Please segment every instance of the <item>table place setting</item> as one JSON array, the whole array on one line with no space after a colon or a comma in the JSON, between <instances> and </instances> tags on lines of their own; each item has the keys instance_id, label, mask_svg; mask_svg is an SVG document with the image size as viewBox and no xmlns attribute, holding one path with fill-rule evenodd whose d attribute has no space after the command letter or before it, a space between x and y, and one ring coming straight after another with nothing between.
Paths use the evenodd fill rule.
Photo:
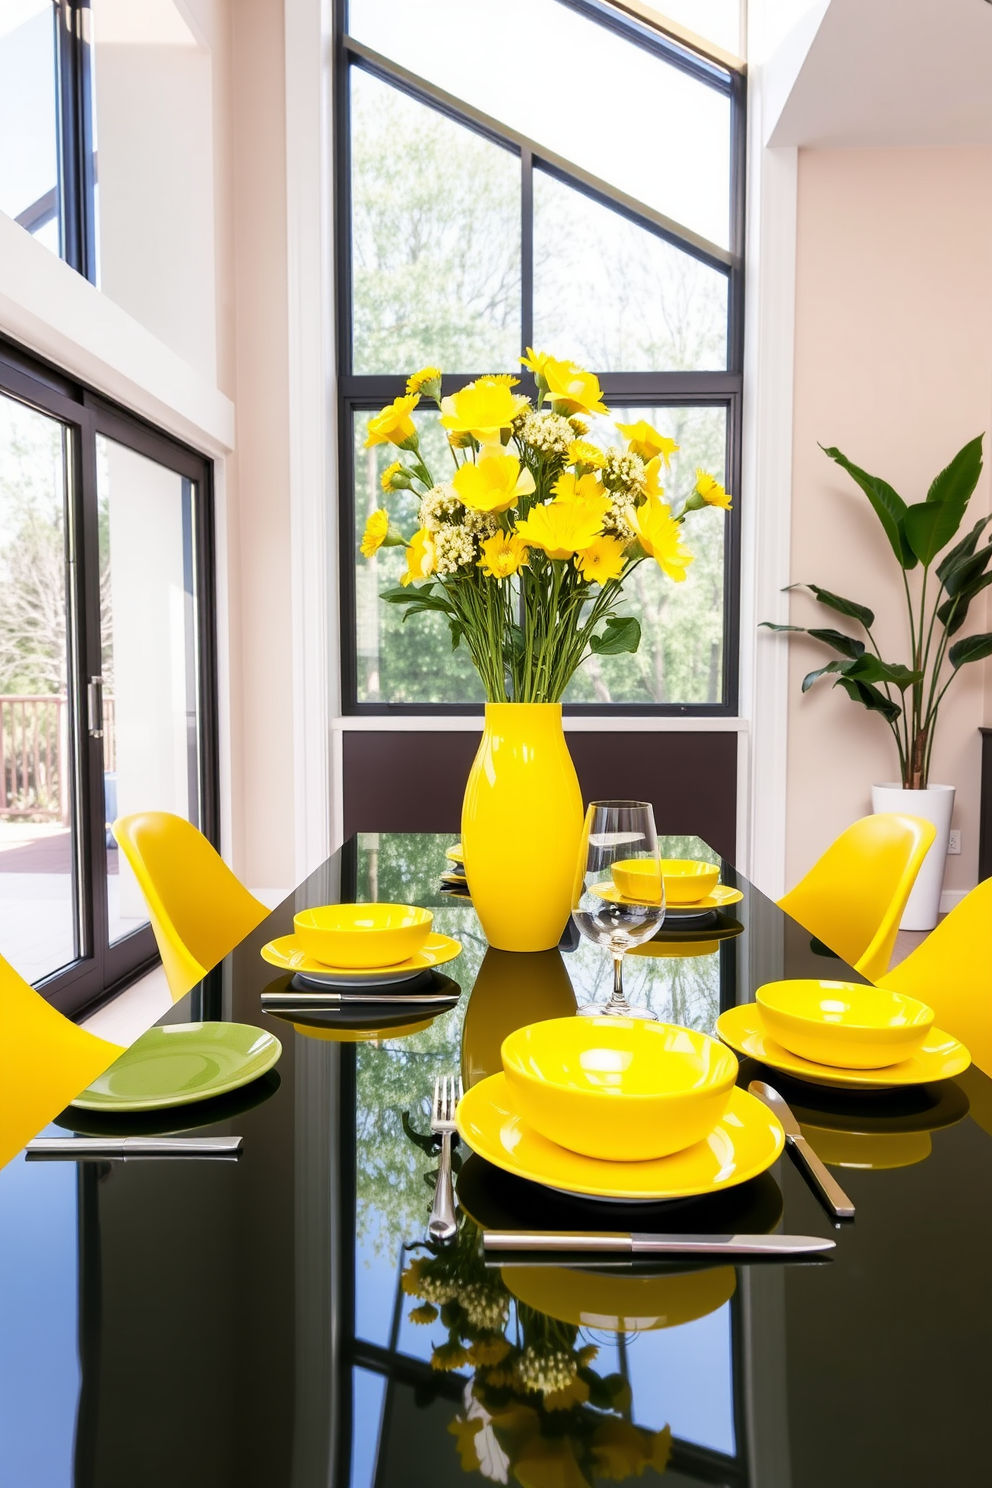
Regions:
<instances>
[{"instance_id":1,"label":"table place setting","mask_svg":"<svg viewBox=\"0 0 992 1488\"><path fill-rule=\"evenodd\" d=\"M881 1091L951 1079L965 1071L972 1061L969 1052L959 1040L933 1026L934 1012L916 999L878 987L831 980L801 979L766 984L757 989L755 1003L742 1004L721 1013L715 1025L720 1038L738 1053L798 1080L836 1088L866 1091Z\"/></svg>"},{"instance_id":2,"label":"table place setting","mask_svg":"<svg viewBox=\"0 0 992 1488\"><path fill-rule=\"evenodd\" d=\"M429 986L431 971L454 960L462 951L460 942L432 931L433 915L429 910L401 904L343 904L309 908L294 915L294 933L268 942L259 952L264 960L279 970L292 972L296 989L328 993L336 990L342 998L388 986L406 993Z\"/></svg>"}]
</instances>

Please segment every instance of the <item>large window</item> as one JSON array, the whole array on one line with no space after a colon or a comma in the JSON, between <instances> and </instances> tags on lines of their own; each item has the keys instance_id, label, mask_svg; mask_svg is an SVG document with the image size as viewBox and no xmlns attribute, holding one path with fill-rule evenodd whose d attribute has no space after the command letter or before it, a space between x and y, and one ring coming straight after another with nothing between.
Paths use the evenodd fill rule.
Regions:
<instances>
[{"instance_id":1,"label":"large window","mask_svg":"<svg viewBox=\"0 0 992 1488\"><path fill-rule=\"evenodd\" d=\"M737 495L740 469L744 102L742 73L598 0L431 0L405 7L383 0L339 0L337 249L341 473L344 708L351 713L477 709L484 695L464 649L453 651L442 617L420 616L404 625L404 609L379 601L404 567L403 549L382 549L372 562L360 557L357 544L368 513L382 504L380 476L394 454L390 446L363 448L368 415L404 391L406 375L425 363L443 367L445 394L481 373L513 371L533 394L518 357L531 344L597 372L616 422L648 420L680 445L665 486L676 495L688 494L702 465ZM734 713L737 701L738 515L713 508L695 514L688 538L696 559L685 583L675 587L651 564L638 569L623 602L643 625L637 654L588 660L573 680L565 701L581 711ZM423 443L437 470L446 454L430 414L417 414ZM600 417L589 434L602 446L621 442L613 422ZM415 498L390 498L407 531L415 514Z\"/></svg>"},{"instance_id":2,"label":"large window","mask_svg":"<svg viewBox=\"0 0 992 1488\"><path fill-rule=\"evenodd\" d=\"M0 0L0 210L91 280L96 280L95 197L96 158L92 136L89 0Z\"/></svg>"},{"instance_id":3,"label":"large window","mask_svg":"<svg viewBox=\"0 0 992 1488\"><path fill-rule=\"evenodd\" d=\"M116 816L142 810L165 810L187 817L216 840L217 821L210 467L204 459L0 344L0 953L66 1012L74 1012L151 961L157 955L143 896L109 829Z\"/></svg>"}]
</instances>

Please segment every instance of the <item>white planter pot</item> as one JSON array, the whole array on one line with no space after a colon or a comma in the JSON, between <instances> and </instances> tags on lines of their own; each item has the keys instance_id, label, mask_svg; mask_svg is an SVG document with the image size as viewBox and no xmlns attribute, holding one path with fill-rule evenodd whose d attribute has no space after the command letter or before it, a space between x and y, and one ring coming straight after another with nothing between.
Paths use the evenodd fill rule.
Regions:
<instances>
[{"instance_id":1,"label":"white planter pot","mask_svg":"<svg viewBox=\"0 0 992 1488\"><path fill-rule=\"evenodd\" d=\"M899 927L910 930L932 930L937 924L955 792L955 788L947 785L930 785L926 790L908 790L895 783L872 786L872 801L874 813L897 813L921 817L935 825L936 836L922 864Z\"/></svg>"}]
</instances>

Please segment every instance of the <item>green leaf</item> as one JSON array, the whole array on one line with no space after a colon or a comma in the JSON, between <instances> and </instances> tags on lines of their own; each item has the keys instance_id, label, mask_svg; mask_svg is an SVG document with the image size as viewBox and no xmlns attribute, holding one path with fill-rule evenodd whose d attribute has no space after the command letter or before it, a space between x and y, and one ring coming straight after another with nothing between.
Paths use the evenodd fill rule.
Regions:
<instances>
[{"instance_id":1,"label":"green leaf","mask_svg":"<svg viewBox=\"0 0 992 1488\"><path fill-rule=\"evenodd\" d=\"M865 494L877 515L894 553L903 568L909 570L915 567L917 559L914 551L909 545L903 525L907 509L906 504L890 485L879 477L872 476L852 463L835 447L823 448L825 454L849 473Z\"/></svg>"},{"instance_id":2,"label":"green leaf","mask_svg":"<svg viewBox=\"0 0 992 1488\"><path fill-rule=\"evenodd\" d=\"M804 694L812 687L819 678L826 674L832 674L843 670L849 663L835 660L807 674L803 679L801 690Z\"/></svg>"},{"instance_id":3,"label":"green leaf","mask_svg":"<svg viewBox=\"0 0 992 1488\"><path fill-rule=\"evenodd\" d=\"M983 435L968 442L935 478L931 485L926 498L927 502L939 504L958 513L955 531L960 523L983 468Z\"/></svg>"},{"instance_id":4,"label":"green leaf","mask_svg":"<svg viewBox=\"0 0 992 1488\"><path fill-rule=\"evenodd\" d=\"M641 628L639 623L634 617L625 617L609 616L606 621L606 631L601 635L591 635L590 640L590 648L596 655L611 655L637 651L641 637Z\"/></svg>"},{"instance_id":5,"label":"green leaf","mask_svg":"<svg viewBox=\"0 0 992 1488\"><path fill-rule=\"evenodd\" d=\"M984 572L992 554L992 543L971 555L961 557L942 583L946 593L952 597L967 590L975 580Z\"/></svg>"},{"instance_id":6,"label":"green leaf","mask_svg":"<svg viewBox=\"0 0 992 1488\"><path fill-rule=\"evenodd\" d=\"M840 676L834 685L842 687L852 699L862 704L867 710L880 712L890 724L902 716L902 708L869 683L853 679L847 676Z\"/></svg>"},{"instance_id":7,"label":"green leaf","mask_svg":"<svg viewBox=\"0 0 992 1488\"><path fill-rule=\"evenodd\" d=\"M421 591L412 588L399 588L383 591L379 597L387 603L400 604L407 604L415 602L421 597Z\"/></svg>"},{"instance_id":8,"label":"green leaf","mask_svg":"<svg viewBox=\"0 0 992 1488\"><path fill-rule=\"evenodd\" d=\"M451 639L451 647L452 651L456 651L460 644L464 633L464 629L460 621L452 619L449 624Z\"/></svg>"},{"instance_id":9,"label":"green leaf","mask_svg":"<svg viewBox=\"0 0 992 1488\"><path fill-rule=\"evenodd\" d=\"M971 601L985 588L992 584L992 572L981 575L968 589L944 601L937 610L937 618L945 628L948 635L953 635L962 627L966 620Z\"/></svg>"},{"instance_id":10,"label":"green leaf","mask_svg":"<svg viewBox=\"0 0 992 1488\"><path fill-rule=\"evenodd\" d=\"M963 638L951 646L948 652L948 659L955 670L968 663L992 656L992 633L980 633Z\"/></svg>"},{"instance_id":11,"label":"green leaf","mask_svg":"<svg viewBox=\"0 0 992 1488\"><path fill-rule=\"evenodd\" d=\"M776 632L797 632L806 633L806 628L799 626L788 624L780 624L772 622L759 622L759 628L767 628Z\"/></svg>"},{"instance_id":12,"label":"green leaf","mask_svg":"<svg viewBox=\"0 0 992 1488\"><path fill-rule=\"evenodd\" d=\"M907 510L904 522L905 535L914 553L925 566L929 565L957 532L962 515L949 506L925 502L912 505Z\"/></svg>"},{"instance_id":13,"label":"green leaf","mask_svg":"<svg viewBox=\"0 0 992 1488\"><path fill-rule=\"evenodd\" d=\"M865 653L865 645L860 641L836 630L828 628L824 629L809 628L808 633L811 637L828 645L842 654L852 659L857 659Z\"/></svg>"},{"instance_id":14,"label":"green leaf","mask_svg":"<svg viewBox=\"0 0 992 1488\"><path fill-rule=\"evenodd\" d=\"M922 679L924 673L911 670L903 664L895 663L887 663L872 655L866 654L844 668L845 675L854 680L866 683L885 682L893 684L901 690Z\"/></svg>"},{"instance_id":15,"label":"green leaf","mask_svg":"<svg viewBox=\"0 0 992 1488\"><path fill-rule=\"evenodd\" d=\"M786 592L799 588L809 589L821 603L848 617L855 619L869 630L875 621L874 612L867 607L845 598L814 584L795 584L789 586Z\"/></svg>"},{"instance_id":16,"label":"green leaf","mask_svg":"<svg viewBox=\"0 0 992 1488\"><path fill-rule=\"evenodd\" d=\"M971 556L975 551L980 536L987 525L992 519L992 515L979 520L968 534L946 554L935 571L938 578L942 583L961 561Z\"/></svg>"}]
</instances>

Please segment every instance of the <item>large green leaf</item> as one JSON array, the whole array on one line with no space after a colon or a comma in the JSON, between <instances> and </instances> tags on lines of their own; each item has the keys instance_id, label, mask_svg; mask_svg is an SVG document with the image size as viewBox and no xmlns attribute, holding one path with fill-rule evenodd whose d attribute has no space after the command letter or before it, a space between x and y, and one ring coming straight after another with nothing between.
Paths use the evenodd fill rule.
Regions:
<instances>
[{"instance_id":1,"label":"large green leaf","mask_svg":"<svg viewBox=\"0 0 992 1488\"><path fill-rule=\"evenodd\" d=\"M880 712L891 724L902 715L902 708L870 684L841 675L833 685L842 687L852 699L862 704L867 710Z\"/></svg>"},{"instance_id":2,"label":"large green leaf","mask_svg":"<svg viewBox=\"0 0 992 1488\"><path fill-rule=\"evenodd\" d=\"M800 588L809 589L821 603L844 615L857 620L868 630L874 624L875 616L873 611L866 606L845 598L814 584L797 584L788 586L786 592Z\"/></svg>"},{"instance_id":3,"label":"large green leaf","mask_svg":"<svg viewBox=\"0 0 992 1488\"><path fill-rule=\"evenodd\" d=\"M831 628L810 628L807 633L813 638L828 645L850 659L856 659L862 656L866 650L863 642Z\"/></svg>"},{"instance_id":4,"label":"large green leaf","mask_svg":"<svg viewBox=\"0 0 992 1488\"><path fill-rule=\"evenodd\" d=\"M601 635L593 634L590 638L590 648L596 655L612 655L628 652L635 652L638 648L641 636L641 628L639 623L634 617L625 617L609 616L606 621L606 631Z\"/></svg>"},{"instance_id":5,"label":"large green leaf","mask_svg":"<svg viewBox=\"0 0 992 1488\"><path fill-rule=\"evenodd\" d=\"M967 589L945 600L937 610L937 618L946 629L948 635L952 635L961 629L966 620L971 601L984 589L992 583L992 573L983 573Z\"/></svg>"},{"instance_id":6,"label":"large green leaf","mask_svg":"<svg viewBox=\"0 0 992 1488\"><path fill-rule=\"evenodd\" d=\"M975 552L979 538L987 525L992 519L991 515L979 520L967 535L946 554L934 572L943 584L958 566Z\"/></svg>"},{"instance_id":7,"label":"large green leaf","mask_svg":"<svg viewBox=\"0 0 992 1488\"><path fill-rule=\"evenodd\" d=\"M867 654L844 666L844 673L850 678L867 683L886 682L894 685L902 690L922 679L923 673L911 670L903 664L895 663L887 663L872 655Z\"/></svg>"},{"instance_id":8,"label":"large green leaf","mask_svg":"<svg viewBox=\"0 0 992 1488\"><path fill-rule=\"evenodd\" d=\"M981 633L966 637L952 645L947 653L952 667L957 669L966 664L992 656L992 633Z\"/></svg>"},{"instance_id":9,"label":"large green leaf","mask_svg":"<svg viewBox=\"0 0 992 1488\"><path fill-rule=\"evenodd\" d=\"M846 667L847 662L835 660L807 674L802 681L801 690L804 694L824 675L840 672Z\"/></svg>"},{"instance_id":10,"label":"large green leaf","mask_svg":"<svg viewBox=\"0 0 992 1488\"><path fill-rule=\"evenodd\" d=\"M926 567L955 535L958 529L963 512L947 504L932 503L928 502L911 505L907 510L903 524L905 536L913 551Z\"/></svg>"},{"instance_id":11,"label":"large green leaf","mask_svg":"<svg viewBox=\"0 0 992 1488\"><path fill-rule=\"evenodd\" d=\"M906 504L890 485L879 477L872 476L849 461L837 447L822 447L825 454L848 472L864 492L876 513L895 555L903 568L909 570L916 566L917 556L908 542L904 528L904 521L907 509Z\"/></svg>"},{"instance_id":12,"label":"large green leaf","mask_svg":"<svg viewBox=\"0 0 992 1488\"><path fill-rule=\"evenodd\" d=\"M960 523L983 468L983 434L966 443L943 470L934 478L927 495L926 502L942 505L958 513L955 530Z\"/></svg>"},{"instance_id":13,"label":"large green leaf","mask_svg":"<svg viewBox=\"0 0 992 1488\"><path fill-rule=\"evenodd\" d=\"M945 578L943 585L946 593L951 596L967 591L973 583L985 570L992 555L992 543L968 556L962 556Z\"/></svg>"},{"instance_id":14,"label":"large green leaf","mask_svg":"<svg viewBox=\"0 0 992 1488\"><path fill-rule=\"evenodd\" d=\"M809 628L791 625L783 625L770 622L761 622L759 628L763 627L778 632L790 632L807 634L811 637L828 645L850 659L856 659L864 653L865 647L863 642L831 628Z\"/></svg>"}]
</instances>

